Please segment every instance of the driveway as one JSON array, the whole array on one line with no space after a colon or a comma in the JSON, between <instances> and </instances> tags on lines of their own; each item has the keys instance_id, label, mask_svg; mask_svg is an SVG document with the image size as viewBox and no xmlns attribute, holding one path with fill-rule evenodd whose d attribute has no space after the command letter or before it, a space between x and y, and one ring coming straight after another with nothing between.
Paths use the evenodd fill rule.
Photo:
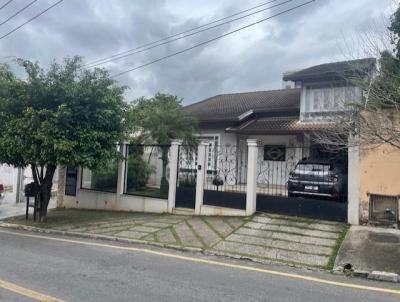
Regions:
<instances>
[{"instance_id":1,"label":"driveway","mask_svg":"<svg viewBox=\"0 0 400 302\"><path fill-rule=\"evenodd\" d=\"M210 254L249 259L259 262L268 263L272 262L300 266L323 268L332 268L337 250L340 245L348 226L339 223L297 218L268 214L258 214L252 217L212 217L186 216L162 214L129 213L105 211L71 210L60 209L51 211L46 223L40 224L25 220L23 216L3 220L7 223L29 225L39 228L51 229L72 235L81 235L112 240L121 239L134 240L138 242L146 242L164 246L198 250Z\"/></svg>"}]
</instances>

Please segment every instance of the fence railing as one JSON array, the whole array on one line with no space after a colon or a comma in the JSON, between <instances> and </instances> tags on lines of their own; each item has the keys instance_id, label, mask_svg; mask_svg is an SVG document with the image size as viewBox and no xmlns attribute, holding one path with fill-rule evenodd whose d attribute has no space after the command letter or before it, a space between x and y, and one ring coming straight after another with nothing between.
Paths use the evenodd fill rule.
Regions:
<instances>
[{"instance_id":1,"label":"fence railing","mask_svg":"<svg viewBox=\"0 0 400 302\"><path fill-rule=\"evenodd\" d=\"M170 145L127 145L126 149L124 194L145 196L168 199L169 184L168 179L169 177Z\"/></svg>"},{"instance_id":2,"label":"fence railing","mask_svg":"<svg viewBox=\"0 0 400 302\"><path fill-rule=\"evenodd\" d=\"M235 145L225 145L227 146L218 145L216 146L209 146L207 152L207 166L205 186L205 190L212 190L226 192L246 192L247 160L247 148L242 148Z\"/></svg>"}]
</instances>

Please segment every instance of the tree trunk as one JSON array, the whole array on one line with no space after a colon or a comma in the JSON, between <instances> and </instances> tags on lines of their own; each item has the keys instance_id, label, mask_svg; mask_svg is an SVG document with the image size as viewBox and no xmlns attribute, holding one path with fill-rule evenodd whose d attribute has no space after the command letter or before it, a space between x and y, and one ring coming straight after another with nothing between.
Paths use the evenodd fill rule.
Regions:
<instances>
[{"instance_id":1,"label":"tree trunk","mask_svg":"<svg viewBox=\"0 0 400 302\"><path fill-rule=\"evenodd\" d=\"M32 172L37 192L37 196L39 204L40 209L39 214L39 221L42 223L47 215L47 211L49 203L51 197L51 193L53 181L53 177L56 169L56 165L52 164L47 164L45 174L44 171L44 166L40 167L40 174L38 169L35 165L31 165Z\"/></svg>"}]
</instances>

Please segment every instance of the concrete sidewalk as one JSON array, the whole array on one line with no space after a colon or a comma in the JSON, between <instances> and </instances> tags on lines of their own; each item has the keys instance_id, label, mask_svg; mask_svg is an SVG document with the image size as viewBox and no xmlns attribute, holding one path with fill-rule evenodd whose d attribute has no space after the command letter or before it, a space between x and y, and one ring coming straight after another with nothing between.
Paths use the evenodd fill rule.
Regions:
<instances>
[{"instance_id":1,"label":"concrete sidewalk","mask_svg":"<svg viewBox=\"0 0 400 302\"><path fill-rule=\"evenodd\" d=\"M326 268L332 268L337 251L348 227L340 223L305 219L268 214L260 214L250 217L226 217L182 216L178 215L79 210L72 210L60 209L50 211L46 223L40 224L25 220L23 216L5 219L4 222L21 225L28 225L43 229L53 230L71 235L89 235L93 238L134 240L171 247L187 249L196 249L210 254L249 259L260 262L268 262L281 263L299 266Z\"/></svg>"},{"instance_id":2,"label":"concrete sidewalk","mask_svg":"<svg viewBox=\"0 0 400 302\"><path fill-rule=\"evenodd\" d=\"M393 273L400 274L400 230L374 227L360 226L352 226L349 231L340 249L336 262L336 266L341 267L349 263L354 271L369 273L373 271L389 272Z\"/></svg>"}]
</instances>

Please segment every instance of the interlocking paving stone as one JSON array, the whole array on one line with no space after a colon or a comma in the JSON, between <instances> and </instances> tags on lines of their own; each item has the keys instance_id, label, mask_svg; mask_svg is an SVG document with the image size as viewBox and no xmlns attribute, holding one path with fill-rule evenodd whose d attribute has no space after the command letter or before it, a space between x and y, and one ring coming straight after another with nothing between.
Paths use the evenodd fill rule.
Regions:
<instances>
[{"instance_id":1,"label":"interlocking paving stone","mask_svg":"<svg viewBox=\"0 0 400 302\"><path fill-rule=\"evenodd\" d=\"M224 241L218 243L213 249L231 252L246 255L258 257L267 258L275 260L289 262L298 263L310 266L326 266L329 261L329 257L327 256L314 255L302 253L295 251L290 251L282 250L274 248L269 248L251 245L242 244L238 243Z\"/></svg>"},{"instance_id":2,"label":"interlocking paving stone","mask_svg":"<svg viewBox=\"0 0 400 302\"><path fill-rule=\"evenodd\" d=\"M314 254L328 255L329 256L332 252L332 248L328 247L324 247L306 244L288 241L283 241L278 239L260 238L243 235L232 234L225 239L231 241L247 244L261 245L281 249L286 249L296 251L309 253Z\"/></svg>"},{"instance_id":3,"label":"interlocking paving stone","mask_svg":"<svg viewBox=\"0 0 400 302\"><path fill-rule=\"evenodd\" d=\"M159 228L143 226L135 226L131 228L128 230L133 231L137 231L142 232L151 233L155 232L159 230Z\"/></svg>"},{"instance_id":4,"label":"interlocking paving stone","mask_svg":"<svg viewBox=\"0 0 400 302\"><path fill-rule=\"evenodd\" d=\"M172 233L171 229L163 229L157 233L159 238L160 242L167 243L171 243L175 244L176 242L176 240Z\"/></svg>"},{"instance_id":5,"label":"interlocking paving stone","mask_svg":"<svg viewBox=\"0 0 400 302\"><path fill-rule=\"evenodd\" d=\"M332 225L341 225L341 223L332 221L322 220L307 218L291 216L287 216L278 214L264 213L260 213L256 215L259 217L266 217L282 219L294 221L303 222L311 222L309 221L315 222Z\"/></svg>"},{"instance_id":6,"label":"interlocking paving stone","mask_svg":"<svg viewBox=\"0 0 400 302\"><path fill-rule=\"evenodd\" d=\"M96 229L94 230L90 230L89 233L99 234L106 233L116 233L120 231L126 230L130 227L128 226L121 226L119 227L101 228Z\"/></svg>"},{"instance_id":7,"label":"interlocking paving stone","mask_svg":"<svg viewBox=\"0 0 400 302\"><path fill-rule=\"evenodd\" d=\"M336 239L331 239L323 238L300 235L291 234L278 232L268 231L256 229L240 228L234 233L237 234L255 236L265 238L279 239L291 241L305 244L318 245L332 247L336 245Z\"/></svg>"},{"instance_id":8,"label":"interlocking paving stone","mask_svg":"<svg viewBox=\"0 0 400 302\"><path fill-rule=\"evenodd\" d=\"M155 222L159 222L171 224L174 224L182 222L184 219L185 221L185 217L167 216L162 216L164 217L153 220Z\"/></svg>"},{"instance_id":9,"label":"interlocking paving stone","mask_svg":"<svg viewBox=\"0 0 400 302\"><path fill-rule=\"evenodd\" d=\"M183 245L185 246L187 245L189 246L202 247L203 245L197 238L186 224L185 222L181 222L181 223L175 225L174 228Z\"/></svg>"},{"instance_id":10,"label":"interlocking paving stone","mask_svg":"<svg viewBox=\"0 0 400 302\"><path fill-rule=\"evenodd\" d=\"M193 218L189 220L188 221L188 222L202 239L204 243L208 246L210 246L216 243L222 239L203 221L199 218Z\"/></svg>"},{"instance_id":11,"label":"interlocking paving stone","mask_svg":"<svg viewBox=\"0 0 400 302\"><path fill-rule=\"evenodd\" d=\"M226 217L225 219L232 225L236 228L240 227L243 223L243 219L236 217Z\"/></svg>"},{"instance_id":12,"label":"interlocking paving stone","mask_svg":"<svg viewBox=\"0 0 400 302\"><path fill-rule=\"evenodd\" d=\"M297 227L274 225L263 224L261 223L250 222L245 225L245 227L249 227L254 229L258 229L274 231L291 233L310 236L326 238L336 239L339 237L339 233L335 233L316 230L304 229Z\"/></svg>"},{"instance_id":13,"label":"interlocking paving stone","mask_svg":"<svg viewBox=\"0 0 400 302\"><path fill-rule=\"evenodd\" d=\"M146 222L148 223L144 223L141 225L146 226L160 228L165 228L170 226L170 223L156 222Z\"/></svg>"},{"instance_id":14,"label":"interlocking paving stone","mask_svg":"<svg viewBox=\"0 0 400 302\"><path fill-rule=\"evenodd\" d=\"M283 219L272 218L266 217L261 217L255 216L252 221L259 223L270 224L282 225L300 227L308 228L318 230L334 232L340 232L340 225L331 225L323 224L316 222L299 222Z\"/></svg>"},{"instance_id":15,"label":"interlocking paving stone","mask_svg":"<svg viewBox=\"0 0 400 302\"><path fill-rule=\"evenodd\" d=\"M205 220L206 221L220 234L223 236L227 236L229 234L233 231L233 229L219 217L206 217Z\"/></svg>"},{"instance_id":16,"label":"interlocking paving stone","mask_svg":"<svg viewBox=\"0 0 400 302\"><path fill-rule=\"evenodd\" d=\"M136 239L139 239L147 235L147 233L138 232L132 231L122 231L122 232L115 234L115 236L120 237L124 237Z\"/></svg>"}]
</instances>

